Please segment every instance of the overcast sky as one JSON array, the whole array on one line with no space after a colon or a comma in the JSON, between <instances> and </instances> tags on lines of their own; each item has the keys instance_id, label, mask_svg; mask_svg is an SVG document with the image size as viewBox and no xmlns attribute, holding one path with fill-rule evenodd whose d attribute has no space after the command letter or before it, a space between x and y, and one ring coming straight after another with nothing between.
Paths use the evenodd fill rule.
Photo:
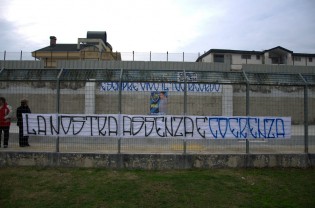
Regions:
<instances>
[{"instance_id":1,"label":"overcast sky","mask_svg":"<svg viewBox=\"0 0 315 208\"><path fill-rule=\"evenodd\" d=\"M169 52L202 53L211 49L255 50L259 51L279 46L289 49L296 53L315 53L315 0L171 0L55 0L51 1L45 0L0 0L0 51L16 52L21 51L30 52L45 47L49 45L49 36L57 36L57 43L77 43L77 38L85 38L87 31L107 31L107 40L112 46L114 51L125 52Z\"/></svg>"}]
</instances>

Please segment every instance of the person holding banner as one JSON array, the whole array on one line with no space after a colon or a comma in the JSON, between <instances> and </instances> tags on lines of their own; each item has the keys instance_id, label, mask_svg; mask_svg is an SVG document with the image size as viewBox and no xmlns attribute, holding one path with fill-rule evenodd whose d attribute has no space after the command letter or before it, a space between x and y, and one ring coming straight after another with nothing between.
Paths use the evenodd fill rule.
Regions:
<instances>
[{"instance_id":1,"label":"person holding banner","mask_svg":"<svg viewBox=\"0 0 315 208\"><path fill-rule=\"evenodd\" d=\"M1 139L2 133L3 131L4 135L3 147L6 148L8 147L9 133L9 131L11 123L12 112L12 108L11 106L7 104L6 100L4 97L0 97L0 148L1 146Z\"/></svg>"},{"instance_id":2,"label":"person holding banner","mask_svg":"<svg viewBox=\"0 0 315 208\"><path fill-rule=\"evenodd\" d=\"M21 106L18 107L16 111L17 123L18 128L19 126L19 143L20 147L25 147L30 146L28 142L28 136L24 136L23 133L23 119L22 114L25 113L31 113L31 111L28 105L28 101L26 99L22 99L21 102Z\"/></svg>"}]
</instances>

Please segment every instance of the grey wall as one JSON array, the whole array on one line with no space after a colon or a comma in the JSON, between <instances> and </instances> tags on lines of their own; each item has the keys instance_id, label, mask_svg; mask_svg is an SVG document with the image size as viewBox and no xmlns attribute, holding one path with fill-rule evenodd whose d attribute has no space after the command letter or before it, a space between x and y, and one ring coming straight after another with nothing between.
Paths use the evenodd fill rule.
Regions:
<instances>
[{"instance_id":1,"label":"grey wall","mask_svg":"<svg viewBox=\"0 0 315 208\"><path fill-rule=\"evenodd\" d=\"M315 164L315 154L309 154L244 154L196 155L157 154L93 154L71 153L42 153L20 152L0 152L0 167L28 166L43 167L74 167L97 168L122 169L135 169L156 170L179 169L187 169L198 168L202 169L221 168L271 168L275 167L288 168L313 168Z\"/></svg>"}]
</instances>

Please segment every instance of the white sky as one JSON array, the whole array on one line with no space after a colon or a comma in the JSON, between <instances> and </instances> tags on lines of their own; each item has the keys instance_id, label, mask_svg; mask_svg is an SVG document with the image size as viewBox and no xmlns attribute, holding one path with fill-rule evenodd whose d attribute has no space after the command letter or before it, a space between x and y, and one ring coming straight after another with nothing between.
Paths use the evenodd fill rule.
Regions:
<instances>
[{"instance_id":1,"label":"white sky","mask_svg":"<svg viewBox=\"0 0 315 208\"><path fill-rule=\"evenodd\" d=\"M76 43L78 38L85 38L87 31L107 31L107 40L112 46L114 51L125 52L169 52L202 53L211 49L255 50L259 51L279 46L289 49L296 53L315 53L315 0L171 0L55 0L51 1L45 0L0 0L0 52L6 51L10 52L27 51L31 52L49 45L49 36L53 35L57 37L57 43Z\"/></svg>"}]
</instances>

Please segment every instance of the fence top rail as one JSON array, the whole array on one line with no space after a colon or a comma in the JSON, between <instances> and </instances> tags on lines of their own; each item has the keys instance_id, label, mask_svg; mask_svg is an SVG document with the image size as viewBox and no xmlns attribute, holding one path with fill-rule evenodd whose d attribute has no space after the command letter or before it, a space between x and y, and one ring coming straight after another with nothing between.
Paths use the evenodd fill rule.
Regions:
<instances>
[{"instance_id":1,"label":"fence top rail","mask_svg":"<svg viewBox=\"0 0 315 208\"><path fill-rule=\"evenodd\" d=\"M297 74L289 73L252 73L254 72L248 73L249 72L245 73L248 79L249 84L253 84L258 85L256 84L265 85L297 85L299 86L304 85L306 84L304 80L302 79L301 78L300 74L296 73Z\"/></svg>"},{"instance_id":2,"label":"fence top rail","mask_svg":"<svg viewBox=\"0 0 315 208\"><path fill-rule=\"evenodd\" d=\"M69 69L65 68L62 70L57 68L25 69L10 69L2 68L0 71L0 81L54 81L58 80L63 81L88 81L92 82L96 81L107 82L148 82L193 83L203 83L226 84L242 84L265 85L289 85L294 86L315 85L315 74L289 73L277 73L234 71L207 71L173 70L154 70L132 69Z\"/></svg>"},{"instance_id":3,"label":"fence top rail","mask_svg":"<svg viewBox=\"0 0 315 208\"><path fill-rule=\"evenodd\" d=\"M315 86L315 75L313 74L301 74L301 75L304 79L308 85L310 85Z\"/></svg>"},{"instance_id":4,"label":"fence top rail","mask_svg":"<svg viewBox=\"0 0 315 208\"><path fill-rule=\"evenodd\" d=\"M4 68L0 73L0 80L3 81L52 81L56 80L60 69L48 69L50 70L44 69L8 69Z\"/></svg>"}]
</instances>

